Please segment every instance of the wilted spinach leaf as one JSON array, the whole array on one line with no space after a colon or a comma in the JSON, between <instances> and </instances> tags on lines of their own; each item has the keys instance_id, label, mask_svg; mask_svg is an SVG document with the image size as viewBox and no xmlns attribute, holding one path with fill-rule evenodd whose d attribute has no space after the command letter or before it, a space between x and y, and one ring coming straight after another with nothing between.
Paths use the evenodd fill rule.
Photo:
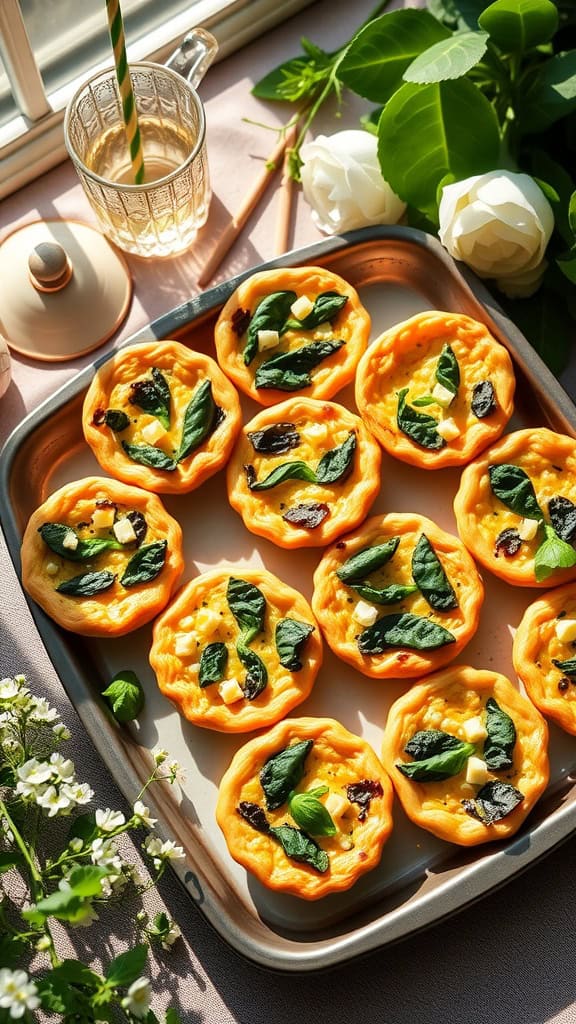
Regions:
<instances>
[{"instance_id":1,"label":"wilted spinach leaf","mask_svg":"<svg viewBox=\"0 0 576 1024\"><path fill-rule=\"evenodd\" d=\"M199 684L202 688L215 682L220 682L223 678L228 658L228 651L226 645L221 642L217 641L207 645L201 652L199 668Z\"/></svg>"},{"instance_id":2,"label":"wilted spinach leaf","mask_svg":"<svg viewBox=\"0 0 576 1024\"><path fill-rule=\"evenodd\" d=\"M345 441L337 447L326 452L319 461L316 471L316 479L319 484L326 485L332 484L346 479L352 470L356 444L356 433L351 431Z\"/></svg>"},{"instance_id":3,"label":"wilted spinach leaf","mask_svg":"<svg viewBox=\"0 0 576 1024\"><path fill-rule=\"evenodd\" d=\"M441 781L456 775L462 770L467 760L475 751L474 745L458 739L447 734L439 734L448 738L451 742L438 740L436 746L438 751L425 757L420 757L412 762L395 765L399 771L412 781L425 782ZM404 749L411 754L410 744ZM429 733L436 732L430 729ZM420 753L420 747L416 748ZM432 747L431 743L426 745Z\"/></svg>"},{"instance_id":4,"label":"wilted spinach leaf","mask_svg":"<svg viewBox=\"0 0 576 1024\"><path fill-rule=\"evenodd\" d=\"M424 598L433 609L439 611L447 611L458 607L458 603L455 593L442 565L432 545L424 533L419 539L414 549L412 557L412 572L413 578Z\"/></svg>"},{"instance_id":5,"label":"wilted spinach leaf","mask_svg":"<svg viewBox=\"0 0 576 1024\"><path fill-rule=\"evenodd\" d=\"M135 462L156 469L169 471L173 471L177 468L177 463L161 449L147 444L133 444L122 440L122 448L130 459Z\"/></svg>"},{"instance_id":6,"label":"wilted spinach leaf","mask_svg":"<svg viewBox=\"0 0 576 1024\"><path fill-rule=\"evenodd\" d=\"M44 523L39 529L40 536L50 549L64 559L75 562L83 561L95 558L104 551L122 549L123 545L112 538L97 538L79 539L76 548L70 549L63 545L63 541L68 534L76 532L70 527L57 523Z\"/></svg>"},{"instance_id":7,"label":"wilted spinach leaf","mask_svg":"<svg viewBox=\"0 0 576 1024\"><path fill-rule=\"evenodd\" d=\"M157 577L164 567L167 551L167 541L164 539L139 548L130 559L120 580L121 585L128 588L150 582Z\"/></svg>"},{"instance_id":8,"label":"wilted spinach leaf","mask_svg":"<svg viewBox=\"0 0 576 1024\"><path fill-rule=\"evenodd\" d=\"M396 613L383 616L372 625L363 630L358 637L357 642L360 653L367 655L378 655L389 649L398 647L419 650L430 650L455 642L455 636L443 627L433 622L428 618L407 613Z\"/></svg>"},{"instance_id":9,"label":"wilted spinach leaf","mask_svg":"<svg viewBox=\"0 0 576 1024\"><path fill-rule=\"evenodd\" d=\"M261 300L255 310L248 327L247 338L243 353L244 364L249 366L258 350L258 332L262 330L274 330L281 333L290 312L290 308L296 298L296 292L286 290L272 293Z\"/></svg>"},{"instance_id":10,"label":"wilted spinach leaf","mask_svg":"<svg viewBox=\"0 0 576 1024\"><path fill-rule=\"evenodd\" d=\"M219 409L214 400L212 392L212 382L207 377L198 386L185 410L180 445L175 457L177 462L181 462L200 446L206 438L212 434L219 422Z\"/></svg>"},{"instance_id":11,"label":"wilted spinach leaf","mask_svg":"<svg viewBox=\"0 0 576 1024\"><path fill-rule=\"evenodd\" d=\"M315 328L322 324L332 320L348 300L347 296L341 295L334 291L327 291L318 295L314 302L313 308L308 315L301 320L295 319L289 319L284 326L284 330L292 329L299 330L310 330Z\"/></svg>"},{"instance_id":12,"label":"wilted spinach leaf","mask_svg":"<svg viewBox=\"0 0 576 1024\"><path fill-rule=\"evenodd\" d=\"M266 600L261 590L253 584L239 578L230 577L227 587L227 601L230 609L241 631L251 631L254 637L263 628L266 605Z\"/></svg>"},{"instance_id":13,"label":"wilted spinach leaf","mask_svg":"<svg viewBox=\"0 0 576 1024\"><path fill-rule=\"evenodd\" d=\"M404 600L419 589L416 585L407 585L392 583L383 588L378 588L374 587L369 584L353 584L348 584L357 592L359 596L374 604L381 605L386 605L400 602Z\"/></svg>"},{"instance_id":14,"label":"wilted spinach leaf","mask_svg":"<svg viewBox=\"0 0 576 1024\"><path fill-rule=\"evenodd\" d=\"M572 677L576 677L576 657L571 659L561 660L555 659L551 659L553 664L565 675Z\"/></svg>"},{"instance_id":15,"label":"wilted spinach leaf","mask_svg":"<svg viewBox=\"0 0 576 1024\"><path fill-rule=\"evenodd\" d=\"M255 451L272 454L282 454L299 446L301 438L293 423L287 422L280 422L258 431L247 432L247 436Z\"/></svg>"},{"instance_id":16,"label":"wilted spinach leaf","mask_svg":"<svg viewBox=\"0 0 576 1024\"><path fill-rule=\"evenodd\" d=\"M247 672L242 688L244 696L247 700L253 700L263 691L267 684L268 676L266 666L262 660L248 645L251 638L251 632L241 633L236 646L239 659Z\"/></svg>"},{"instance_id":17,"label":"wilted spinach leaf","mask_svg":"<svg viewBox=\"0 0 576 1024\"><path fill-rule=\"evenodd\" d=\"M461 801L465 811L473 817L488 825L505 817L513 811L523 800L524 796L518 789L507 783L497 780L490 780L481 787L477 794L475 799L466 799Z\"/></svg>"},{"instance_id":18,"label":"wilted spinach leaf","mask_svg":"<svg viewBox=\"0 0 576 1024\"><path fill-rule=\"evenodd\" d=\"M314 625L289 618L285 618L278 621L275 631L275 643L278 656L281 665L293 672L298 671L303 667L299 656L308 638L314 630Z\"/></svg>"},{"instance_id":19,"label":"wilted spinach leaf","mask_svg":"<svg viewBox=\"0 0 576 1024\"><path fill-rule=\"evenodd\" d=\"M340 581L351 585L363 581L373 572L385 565L393 556L400 542L400 537L394 537L381 544L362 549L345 561L341 567L335 571Z\"/></svg>"},{"instance_id":20,"label":"wilted spinach leaf","mask_svg":"<svg viewBox=\"0 0 576 1024\"><path fill-rule=\"evenodd\" d=\"M296 742L269 757L261 769L259 777L266 799L266 806L268 810L275 810L286 802L291 791L295 789L304 774L306 758L313 746L313 740L309 739Z\"/></svg>"},{"instance_id":21,"label":"wilted spinach leaf","mask_svg":"<svg viewBox=\"0 0 576 1024\"><path fill-rule=\"evenodd\" d=\"M398 393L397 423L399 430L422 447L432 450L439 450L445 446L446 442L437 431L437 422L432 416L418 411L407 404L406 398L409 388L403 388Z\"/></svg>"},{"instance_id":22,"label":"wilted spinach leaf","mask_svg":"<svg viewBox=\"0 0 576 1024\"><path fill-rule=\"evenodd\" d=\"M325 873L329 867L329 858L327 853L319 847L316 842L299 829L287 824L271 828L271 833L281 844L285 854L294 861L307 864L320 873Z\"/></svg>"},{"instance_id":23,"label":"wilted spinach leaf","mask_svg":"<svg viewBox=\"0 0 576 1024\"><path fill-rule=\"evenodd\" d=\"M404 747L405 752L409 754L415 761L420 761L450 750L459 749L462 741L455 736L442 730L431 729L417 731Z\"/></svg>"},{"instance_id":24,"label":"wilted spinach leaf","mask_svg":"<svg viewBox=\"0 0 576 1024\"><path fill-rule=\"evenodd\" d=\"M491 697L486 701L486 728L488 734L484 744L483 753L484 760L489 770L496 771L511 768L513 764L512 755L516 740L516 730L512 718L504 711L500 707L495 699Z\"/></svg>"},{"instance_id":25,"label":"wilted spinach leaf","mask_svg":"<svg viewBox=\"0 0 576 1024\"><path fill-rule=\"evenodd\" d=\"M525 471L518 466L511 464L493 465L489 466L490 485L493 493L507 507L520 516L533 519L542 520L543 514L539 506L532 483Z\"/></svg>"},{"instance_id":26,"label":"wilted spinach leaf","mask_svg":"<svg viewBox=\"0 0 576 1024\"><path fill-rule=\"evenodd\" d=\"M257 389L265 389L272 388L287 391L294 391L310 386L312 382L311 371L323 361L332 355L344 345L344 341L316 341L299 348L276 356L263 362L256 371L255 378L255 385Z\"/></svg>"},{"instance_id":27,"label":"wilted spinach leaf","mask_svg":"<svg viewBox=\"0 0 576 1024\"><path fill-rule=\"evenodd\" d=\"M436 381L449 391L453 396L457 395L460 382L460 372L459 365L453 350L450 345L445 344L439 357L435 372Z\"/></svg>"},{"instance_id":28,"label":"wilted spinach leaf","mask_svg":"<svg viewBox=\"0 0 576 1024\"><path fill-rule=\"evenodd\" d=\"M104 415L104 422L113 432L118 433L124 431L130 425L130 419L123 410L107 409Z\"/></svg>"},{"instance_id":29,"label":"wilted spinach leaf","mask_svg":"<svg viewBox=\"0 0 576 1024\"><path fill-rule=\"evenodd\" d=\"M57 591L68 596L77 596L82 597L93 596L109 589L114 583L116 576L107 570L97 572L91 572L78 575L60 583L56 588Z\"/></svg>"},{"instance_id":30,"label":"wilted spinach leaf","mask_svg":"<svg viewBox=\"0 0 576 1024\"><path fill-rule=\"evenodd\" d=\"M316 482L316 472L304 462L299 460L296 460L291 462L287 462L275 467L265 478L260 481L256 481L249 473L247 468L247 477L249 490L258 492L269 490L289 480L303 480L311 482Z\"/></svg>"}]
</instances>

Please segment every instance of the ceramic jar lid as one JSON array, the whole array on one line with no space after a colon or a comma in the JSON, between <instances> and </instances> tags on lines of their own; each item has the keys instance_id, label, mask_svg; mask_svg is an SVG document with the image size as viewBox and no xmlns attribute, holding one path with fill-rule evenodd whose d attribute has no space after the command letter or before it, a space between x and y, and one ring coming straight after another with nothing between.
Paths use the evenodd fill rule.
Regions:
<instances>
[{"instance_id":1,"label":"ceramic jar lid","mask_svg":"<svg viewBox=\"0 0 576 1024\"><path fill-rule=\"evenodd\" d=\"M55 219L27 224L8 235L0 245L0 279L2 283L2 301L0 305L0 331L11 349L32 359L51 361L70 360L93 350L106 342L126 317L132 294L132 281L124 258L99 232L87 224Z\"/></svg>"}]
</instances>

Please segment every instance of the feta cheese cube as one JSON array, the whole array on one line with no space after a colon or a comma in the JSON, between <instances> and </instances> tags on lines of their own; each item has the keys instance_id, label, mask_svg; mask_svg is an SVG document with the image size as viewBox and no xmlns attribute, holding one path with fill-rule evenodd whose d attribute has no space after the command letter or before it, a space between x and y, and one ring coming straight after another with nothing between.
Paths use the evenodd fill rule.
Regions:
<instances>
[{"instance_id":1,"label":"feta cheese cube","mask_svg":"<svg viewBox=\"0 0 576 1024\"><path fill-rule=\"evenodd\" d=\"M432 390L431 394L437 403L439 405L443 408L447 408L451 404L455 397L453 393L441 383L437 382Z\"/></svg>"},{"instance_id":2,"label":"feta cheese cube","mask_svg":"<svg viewBox=\"0 0 576 1024\"><path fill-rule=\"evenodd\" d=\"M176 635L174 639L174 652L177 657L182 658L187 658L195 655L198 649L198 641L197 636L193 633L182 633Z\"/></svg>"},{"instance_id":3,"label":"feta cheese cube","mask_svg":"<svg viewBox=\"0 0 576 1024\"><path fill-rule=\"evenodd\" d=\"M526 541L532 540L536 535L539 529L540 521L536 519L527 518L523 518L518 527L518 533L521 540Z\"/></svg>"},{"instance_id":4,"label":"feta cheese cube","mask_svg":"<svg viewBox=\"0 0 576 1024\"><path fill-rule=\"evenodd\" d=\"M326 440L328 433L328 426L324 423L311 423L302 428L300 432L305 439L316 442Z\"/></svg>"},{"instance_id":5,"label":"feta cheese cube","mask_svg":"<svg viewBox=\"0 0 576 1024\"><path fill-rule=\"evenodd\" d=\"M460 435L461 432L455 421L452 417L448 417L439 421L436 428L442 438L447 441L453 440Z\"/></svg>"},{"instance_id":6,"label":"feta cheese cube","mask_svg":"<svg viewBox=\"0 0 576 1024\"><path fill-rule=\"evenodd\" d=\"M126 544L134 542L136 539L136 534L131 521L126 516L116 522L113 527L113 532L118 542L122 544Z\"/></svg>"},{"instance_id":7,"label":"feta cheese cube","mask_svg":"<svg viewBox=\"0 0 576 1024\"><path fill-rule=\"evenodd\" d=\"M561 641L567 643L576 640L576 619L572 619L566 617L557 620L555 630L557 638Z\"/></svg>"},{"instance_id":8,"label":"feta cheese cube","mask_svg":"<svg viewBox=\"0 0 576 1024\"><path fill-rule=\"evenodd\" d=\"M220 625L221 621L221 617L212 608L204 607L198 611L196 618L196 628L206 636L210 636L214 634Z\"/></svg>"},{"instance_id":9,"label":"feta cheese cube","mask_svg":"<svg viewBox=\"0 0 576 1024\"><path fill-rule=\"evenodd\" d=\"M303 295L294 301L290 308L290 312L292 313L293 317L299 320L302 320L309 315L313 308L313 303L307 296Z\"/></svg>"},{"instance_id":10,"label":"feta cheese cube","mask_svg":"<svg viewBox=\"0 0 576 1024\"><path fill-rule=\"evenodd\" d=\"M159 440L166 435L167 432L158 419L152 420L141 428L141 436L146 443L153 445Z\"/></svg>"},{"instance_id":11,"label":"feta cheese cube","mask_svg":"<svg viewBox=\"0 0 576 1024\"><path fill-rule=\"evenodd\" d=\"M327 321L319 325L315 330L313 336L315 340L324 340L331 339L334 333L333 328L330 322Z\"/></svg>"},{"instance_id":12,"label":"feta cheese cube","mask_svg":"<svg viewBox=\"0 0 576 1024\"><path fill-rule=\"evenodd\" d=\"M217 688L221 698L226 705L229 705L238 701L244 698L244 695L241 686L236 678L230 678L219 684Z\"/></svg>"},{"instance_id":13,"label":"feta cheese cube","mask_svg":"<svg viewBox=\"0 0 576 1024\"><path fill-rule=\"evenodd\" d=\"M329 792L325 797L323 801L325 806L333 820L335 824L346 815L355 815L354 808L351 802L344 796L335 792Z\"/></svg>"},{"instance_id":14,"label":"feta cheese cube","mask_svg":"<svg viewBox=\"0 0 576 1024\"><path fill-rule=\"evenodd\" d=\"M462 726L464 737L467 742L474 743L486 738L488 734L484 722L480 716L476 716L465 721Z\"/></svg>"},{"instance_id":15,"label":"feta cheese cube","mask_svg":"<svg viewBox=\"0 0 576 1024\"><path fill-rule=\"evenodd\" d=\"M466 782L475 785L482 785L489 779L489 772L486 763L479 757L473 755L468 758L466 770Z\"/></svg>"},{"instance_id":16,"label":"feta cheese cube","mask_svg":"<svg viewBox=\"0 0 576 1024\"><path fill-rule=\"evenodd\" d=\"M62 542L62 547L68 550L74 551L77 549L79 541L77 536L73 529L69 529L64 535Z\"/></svg>"},{"instance_id":17,"label":"feta cheese cube","mask_svg":"<svg viewBox=\"0 0 576 1024\"><path fill-rule=\"evenodd\" d=\"M261 352L275 347L279 344L280 338L279 332L275 330L259 330L257 335L258 349Z\"/></svg>"},{"instance_id":18,"label":"feta cheese cube","mask_svg":"<svg viewBox=\"0 0 576 1024\"><path fill-rule=\"evenodd\" d=\"M362 626L367 627L371 626L375 622L378 615L378 611L376 607L362 600L358 601L352 614L352 618Z\"/></svg>"},{"instance_id":19,"label":"feta cheese cube","mask_svg":"<svg viewBox=\"0 0 576 1024\"><path fill-rule=\"evenodd\" d=\"M92 525L95 530L106 529L110 528L113 525L115 516L115 508L111 506L109 507L96 508L92 516Z\"/></svg>"},{"instance_id":20,"label":"feta cheese cube","mask_svg":"<svg viewBox=\"0 0 576 1024\"><path fill-rule=\"evenodd\" d=\"M55 576L59 570L59 566L54 562L49 561L45 565L45 571L48 576Z\"/></svg>"}]
</instances>

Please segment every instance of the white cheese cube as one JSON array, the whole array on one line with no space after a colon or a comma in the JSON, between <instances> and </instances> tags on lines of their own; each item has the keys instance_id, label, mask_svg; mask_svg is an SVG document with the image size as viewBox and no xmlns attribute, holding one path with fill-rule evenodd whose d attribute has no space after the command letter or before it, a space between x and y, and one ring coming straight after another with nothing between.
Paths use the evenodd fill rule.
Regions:
<instances>
[{"instance_id":1,"label":"white cheese cube","mask_svg":"<svg viewBox=\"0 0 576 1024\"><path fill-rule=\"evenodd\" d=\"M313 303L307 296L303 295L294 301L290 308L290 312L292 313L293 317L299 320L302 320L309 315L313 308Z\"/></svg>"},{"instance_id":2,"label":"white cheese cube","mask_svg":"<svg viewBox=\"0 0 576 1024\"><path fill-rule=\"evenodd\" d=\"M50 561L45 564L45 571L48 576L55 576L59 570L59 566L55 563Z\"/></svg>"},{"instance_id":3,"label":"white cheese cube","mask_svg":"<svg viewBox=\"0 0 576 1024\"><path fill-rule=\"evenodd\" d=\"M375 622L378 615L378 611L376 607L362 600L358 601L352 614L353 619L362 626L367 627L371 626Z\"/></svg>"},{"instance_id":4,"label":"white cheese cube","mask_svg":"<svg viewBox=\"0 0 576 1024\"><path fill-rule=\"evenodd\" d=\"M141 428L141 437L147 444L154 445L159 440L166 435L167 432L159 420L154 419Z\"/></svg>"},{"instance_id":5,"label":"white cheese cube","mask_svg":"<svg viewBox=\"0 0 576 1024\"><path fill-rule=\"evenodd\" d=\"M480 716L476 716L465 721L462 726L464 737L467 742L474 743L486 738L488 734L484 722Z\"/></svg>"},{"instance_id":6,"label":"white cheese cube","mask_svg":"<svg viewBox=\"0 0 576 1024\"><path fill-rule=\"evenodd\" d=\"M328 433L328 426L324 423L312 423L301 429L300 433L305 439L316 442L326 440Z\"/></svg>"},{"instance_id":7,"label":"white cheese cube","mask_svg":"<svg viewBox=\"0 0 576 1024\"><path fill-rule=\"evenodd\" d=\"M193 633L182 633L180 634L176 634L174 641L174 652L177 657L182 658L186 658L195 655L198 649L198 641L196 635Z\"/></svg>"},{"instance_id":8,"label":"white cheese cube","mask_svg":"<svg viewBox=\"0 0 576 1024\"><path fill-rule=\"evenodd\" d=\"M523 518L518 527L518 533L521 540L526 541L532 540L536 535L539 529L540 521L536 519L527 518Z\"/></svg>"},{"instance_id":9,"label":"white cheese cube","mask_svg":"<svg viewBox=\"0 0 576 1024\"><path fill-rule=\"evenodd\" d=\"M276 347L279 343L280 339L279 332L275 330L259 330L257 335L258 349L261 352Z\"/></svg>"},{"instance_id":10,"label":"white cheese cube","mask_svg":"<svg viewBox=\"0 0 576 1024\"><path fill-rule=\"evenodd\" d=\"M561 641L567 643L576 640L576 619L572 619L566 617L557 620L555 630L557 638Z\"/></svg>"},{"instance_id":11,"label":"white cheese cube","mask_svg":"<svg viewBox=\"0 0 576 1024\"><path fill-rule=\"evenodd\" d=\"M217 688L220 696L224 703L229 705L243 699L244 695L241 686L236 678L230 678L219 684Z\"/></svg>"},{"instance_id":12,"label":"white cheese cube","mask_svg":"<svg viewBox=\"0 0 576 1024\"><path fill-rule=\"evenodd\" d=\"M106 529L110 528L113 525L115 516L115 508L112 506L108 507L96 508L92 516L92 525L95 530Z\"/></svg>"},{"instance_id":13,"label":"white cheese cube","mask_svg":"<svg viewBox=\"0 0 576 1024\"><path fill-rule=\"evenodd\" d=\"M432 396L438 404L443 408L447 408L455 398L455 396L450 390L440 383L438 381L435 385L431 393Z\"/></svg>"},{"instance_id":14,"label":"white cheese cube","mask_svg":"<svg viewBox=\"0 0 576 1024\"><path fill-rule=\"evenodd\" d=\"M340 833L334 836L334 840L341 849L345 850L349 850L353 849L354 845L353 841L348 835L344 835Z\"/></svg>"},{"instance_id":15,"label":"white cheese cube","mask_svg":"<svg viewBox=\"0 0 576 1024\"><path fill-rule=\"evenodd\" d=\"M221 617L212 608L204 607L198 611L196 618L196 628L206 636L210 636L214 634L220 625L221 621Z\"/></svg>"},{"instance_id":16,"label":"white cheese cube","mask_svg":"<svg viewBox=\"0 0 576 1024\"><path fill-rule=\"evenodd\" d=\"M466 782L475 785L482 785L489 779L489 772L486 763L479 757L473 755L468 758L466 770Z\"/></svg>"},{"instance_id":17,"label":"white cheese cube","mask_svg":"<svg viewBox=\"0 0 576 1024\"><path fill-rule=\"evenodd\" d=\"M313 336L315 340L322 340L331 339L334 333L333 328L330 322L327 321L319 325L315 330Z\"/></svg>"},{"instance_id":18,"label":"white cheese cube","mask_svg":"<svg viewBox=\"0 0 576 1024\"><path fill-rule=\"evenodd\" d=\"M65 534L62 541L62 547L68 550L74 551L77 549L79 541L77 536L73 530L69 529Z\"/></svg>"},{"instance_id":19,"label":"white cheese cube","mask_svg":"<svg viewBox=\"0 0 576 1024\"><path fill-rule=\"evenodd\" d=\"M351 802L343 795L333 792L329 792L325 797L323 801L324 805L332 818L335 824L346 815L355 815L354 808Z\"/></svg>"},{"instance_id":20,"label":"white cheese cube","mask_svg":"<svg viewBox=\"0 0 576 1024\"><path fill-rule=\"evenodd\" d=\"M126 516L116 522L113 527L113 531L116 538L119 543L124 544L133 543L136 539L136 534L131 521Z\"/></svg>"},{"instance_id":21,"label":"white cheese cube","mask_svg":"<svg viewBox=\"0 0 576 1024\"><path fill-rule=\"evenodd\" d=\"M449 417L439 421L436 428L441 437L446 441L453 440L460 435L461 432L454 419Z\"/></svg>"}]
</instances>

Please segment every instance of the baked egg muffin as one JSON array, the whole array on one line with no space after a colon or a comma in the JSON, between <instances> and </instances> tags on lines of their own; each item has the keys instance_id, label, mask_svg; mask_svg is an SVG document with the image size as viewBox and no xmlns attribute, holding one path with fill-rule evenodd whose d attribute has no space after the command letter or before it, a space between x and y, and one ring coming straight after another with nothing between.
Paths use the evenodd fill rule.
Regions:
<instances>
[{"instance_id":1,"label":"baked egg muffin","mask_svg":"<svg viewBox=\"0 0 576 1024\"><path fill-rule=\"evenodd\" d=\"M528 606L515 633L513 644L513 662L515 670L523 684L528 695L538 709L568 733L576 736L576 583L556 588L544 594Z\"/></svg>"}]
</instances>

